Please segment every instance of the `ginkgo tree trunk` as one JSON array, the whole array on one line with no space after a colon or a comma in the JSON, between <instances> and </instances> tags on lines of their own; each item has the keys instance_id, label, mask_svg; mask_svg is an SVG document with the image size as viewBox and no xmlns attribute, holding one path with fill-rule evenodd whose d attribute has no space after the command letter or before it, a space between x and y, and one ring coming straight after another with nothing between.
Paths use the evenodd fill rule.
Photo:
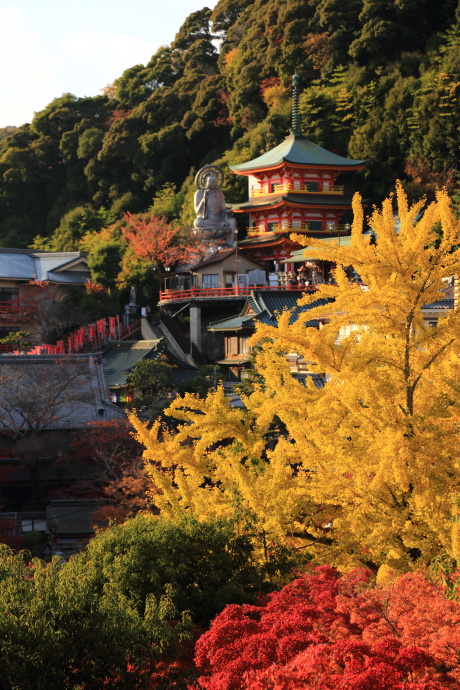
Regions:
<instances>
[{"instance_id":1,"label":"ginkgo tree trunk","mask_svg":"<svg viewBox=\"0 0 460 690\"><path fill-rule=\"evenodd\" d=\"M211 392L205 402L188 395L173 402L168 412L183 422L173 435L155 425L150 431L134 420L150 466L156 504L169 516L189 512L201 517L236 514L238 529L250 529L262 539L268 554L270 541L280 540L308 550L318 559L346 569L357 562L378 569L408 570L446 554L460 561L460 311L454 307L439 319L437 328L425 326L421 307L442 297L445 276L460 274L460 225L453 215L447 195L441 191L429 206L422 201L409 208L401 185L397 186L396 199L390 198L369 218L377 243L363 233L363 214L359 195L354 198L354 220L350 247L295 236L296 241L307 243L315 256L336 263L336 285L320 285L316 294L303 296L301 302L312 306L291 324L288 311L280 314L277 326L259 325L252 342L259 345L255 364L262 380L244 400L245 409L232 409L222 391ZM295 351L326 376L328 383L320 391L293 378L285 356ZM350 283L342 267L353 265L364 285ZM267 444L268 433L279 428L277 444ZM305 327L306 321L320 320L322 328ZM395 200L399 219L399 233L395 224ZM341 329L349 334L339 340Z\"/></svg>"}]
</instances>

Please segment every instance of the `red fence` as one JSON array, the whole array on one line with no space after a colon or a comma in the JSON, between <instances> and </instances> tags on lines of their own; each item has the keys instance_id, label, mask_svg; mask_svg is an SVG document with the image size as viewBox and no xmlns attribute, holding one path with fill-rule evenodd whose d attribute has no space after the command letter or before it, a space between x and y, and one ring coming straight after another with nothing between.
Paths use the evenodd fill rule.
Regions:
<instances>
[{"instance_id":1,"label":"red fence","mask_svg":"<svg viewBox=\"0 0 460 690\"><path fill-rule=\"evenodd\" d=\"M193 288L185 290L168 290L160 292L160 301L168 301L182 299L202 298L223 297L246 296L250 294L253 290L269 290L278 291L295 290L301 292L313 292L317 289L313 286L297 285L270 285L268 286L252 286L224 288Z\"/></svg>"}]
</instances>

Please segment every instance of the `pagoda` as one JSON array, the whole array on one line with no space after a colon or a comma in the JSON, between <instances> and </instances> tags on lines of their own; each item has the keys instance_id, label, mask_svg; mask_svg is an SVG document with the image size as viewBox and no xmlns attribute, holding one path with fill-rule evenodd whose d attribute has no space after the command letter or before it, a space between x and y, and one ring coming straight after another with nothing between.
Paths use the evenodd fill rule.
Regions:
<instances>
[{"instance_id":1,"label":"pagoda","mask_svg":"<svg viewBox=\"0 0 460 690\"><path fill-rule=\"evenodd\" d=\"M350 232L350 224L343 224L344 215L351 219L351 198L344 195L344 187L335 183L341 172L363 169L363 162L342 157L315 144L303 135L300 125L299 100L299 77L295 73L293 80L292 125L289 136L279 145L260 156L246 163L230 166L233 173L247 176L249 180L249 201L239 204L232 204L234 213L248 213L250 218L247 238L238 243L252 259L263 263L272 270L277 270L281 261L285 264L292 251L300 248L299 244L292 241L289 235L294 232L317 238L346 235Z\"/></svg>"}]
</instances>

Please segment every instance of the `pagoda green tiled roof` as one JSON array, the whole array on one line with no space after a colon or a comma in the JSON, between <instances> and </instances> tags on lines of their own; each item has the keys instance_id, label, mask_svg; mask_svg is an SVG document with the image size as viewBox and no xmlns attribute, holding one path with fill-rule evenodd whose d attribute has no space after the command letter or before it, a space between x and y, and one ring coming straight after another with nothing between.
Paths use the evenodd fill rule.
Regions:
<instances>
[{"instance_id":1,"label":"pagoda green tiled roof","mask_svg":"<svg viewBox=\"0 0 460 690\"><path fill-rule=\"evenodd\" d=\"M300 249L296 250L291 253L289 257L282 261L282 263L295 262L303 262L307 260L313 260L311 259L305 259L305 252L308 250L314 250L314 248L306 246L304 246ZM329 244L333 243L338 243L338 236L333 236L331 237L320 238L322 243ZM351 236L344 236L340 238L340 242L341 246L345 247L349 247L351 243Z\"/></svg>"},{"instance_id":2,"label":"pagoda green tiled roof","mask_svg":"<svg viewBox=\"0 0 460 690\"><path fill-rule=\"evenodd\" d=\"M365 162L356 160L348 159L333 153L315 144L302 135L290 135L280 144L271 150L252 160L241 164L230 166L231 170L236 173L249 173L255 170L276 167L284 162L306 166L319 166L337 168L356 168L361 166Z\"/></svg>"},{"instance_id":3,"label":"pagoda green tiled roof","mask_svg":"<svg viewBox=\"0 0 460 690\"><path fill-rule=\"evenodd\" d=\"M259 245L260 244L264 244L273 243L283 239L288 240L292 232L293 231L289 230L283 233L265 233L259 236L249 237L243 240L238 242L238 247L243 247L243 248L247 245L252 246L255 242Z\"/></svg>"}]
</instances>

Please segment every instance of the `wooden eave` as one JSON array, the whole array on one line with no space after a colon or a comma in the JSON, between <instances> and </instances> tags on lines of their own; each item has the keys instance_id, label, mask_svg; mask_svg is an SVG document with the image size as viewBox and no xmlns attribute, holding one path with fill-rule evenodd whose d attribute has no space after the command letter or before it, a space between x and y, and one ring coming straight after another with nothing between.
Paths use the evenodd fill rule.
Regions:
<instances>
[{"instance_id":1,"label":"wooden eave","mask_svg":"<svg viewBox=\"0 0 460 690\"><path fill-rule=\"evenodd\" d=\"M307 207L312 209L347 210L351 208L351 203L346 202L333 205L327 202L327 196L325 199L325 203L312 203L307 196L305 203L288 201L284 198L280 201L273 203L273 201L268 198L265 204L259 204L252 207L242 209L234 208L232 209L234 213L249 213L279 208L284 206L292 208Z\"/></svg>"},{"instance_id":2,"label":"wooden eave","mask_svg":"<svg viewBox=\"0 0 460 690\"><path fill-rule=\"evenodd\" d=\"M257 173L272 172L276 170L280 170L280 172L284 170L300 169L305 170L329 170L338 172L343 172L351 170L359 170L365 167L363 164L346 166L335 166L328 164L312 164L292 163L285 161L284 162L269 166L259 167L244 171L236 171L232 170L233 174L248 176L256 176Z\"/></svg>"},{"instance_id":3,"label":"wooden eave","mask_svg":"<svg viewBox=\"0 0 460 690\"><path fill-rule=\"evenodd\" d=\"M245 244L243 249L249 248L256 247L268 247L279 246L283 244L288 244L294 246L300 245L299 243L291 240L287 237L282 237L274 240L270 242L260 242L260 238L264 238L264 234L253 238L246 238L245 242L249 239L252 243Z\"/></svg>"}]
</instances>

